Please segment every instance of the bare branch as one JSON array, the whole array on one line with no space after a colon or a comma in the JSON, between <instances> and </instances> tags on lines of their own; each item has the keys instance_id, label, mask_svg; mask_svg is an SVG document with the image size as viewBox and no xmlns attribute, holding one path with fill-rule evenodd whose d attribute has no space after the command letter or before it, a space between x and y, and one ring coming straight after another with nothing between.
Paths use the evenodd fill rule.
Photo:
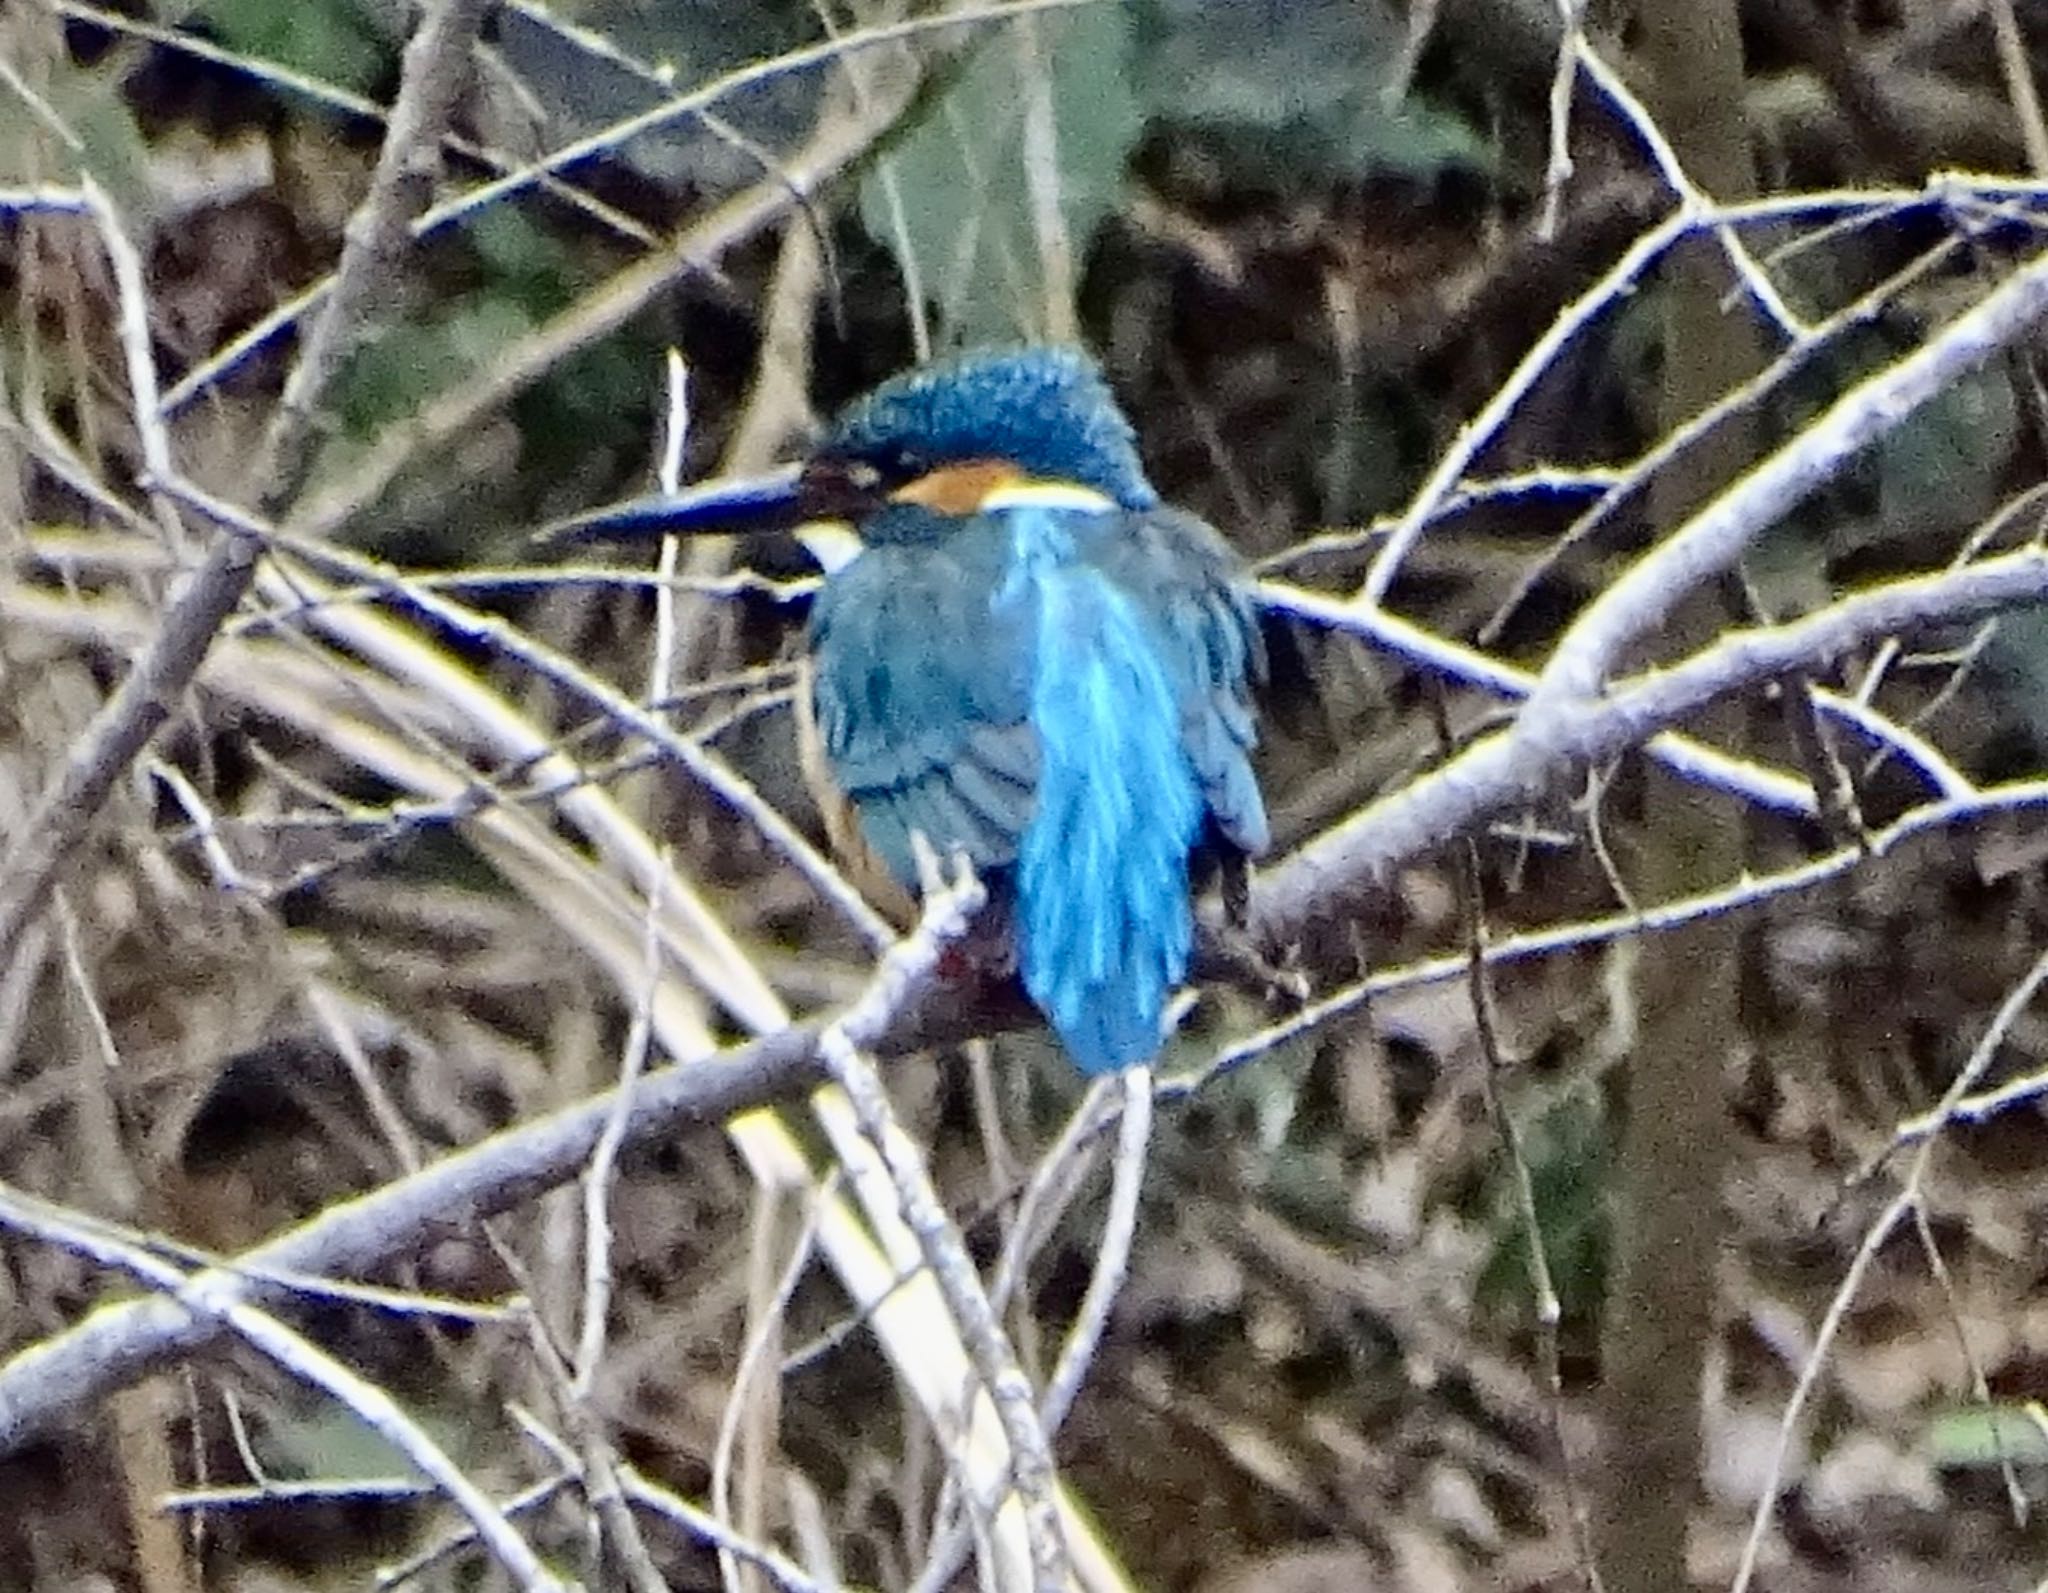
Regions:
<instances>
[{"instance_id":1,"label":"bare branch","mask_svg":"<svg viewBox=\"0 0 2048 1593\"><path fill-rule=\"evenodd\" d=\"M1904 628L1978 616L2037 600L2048 590L2048 555L2026 550L1970 567L1872 589L1786 626L1734 634L1683 664L1589 696L1559 699L1539 713L1533 701L1511 727L1475 743L1438 769L1341 823L1263 877L1254 897L1254 925L1271 944L1288 944L1323 909L1447 838L1555 787L1569 770L1618 756L1719 696ZM1313 617L1342 625L1347 605L1331 602ZM1762 466L1730 491L1737 496L1766 472ZM1702 515L1722 517L1726 496ZM2048 290L2048 270L2036 270L2038 284ZM1636 628L1617 615L1612 628Z\"/></svg>"},{"instance_id":2,"label":"bare branch","mask_svg":"<svg viewBox=\"0 0 2048 1593\"><path fill-rule=\"evenodd\" d=\"M332 298L311 331L265 443L255 493L269 514L295 496L311 457L313 416L330 380L359 336L376 297L389 291L388 273L404 241L407 220L424 206L440 134L452 113L487 0L441 0L429 9L406 50L401 85L369 193L351 220ZM261 547L247 536L224 531L194 575L179 589L148 648L95 718L0 863L0 967L9 961L64 864L86 835L123 774L154 737L252 581ZM96 215L116 270L133 405L151 417L141 428L151 488L161 487L173 473L162 425L139 266L110 208L102 205Z\"/></svg>"},{"instance_id":3,"label":"bare branch","mask_svg":"<svg viewBox=\"0 0 2048 1593\"><path fill-rule=\"evenodd\" d=\"M1677 669L1650 675L1599 700L1567 705L1566 733L1554 755L1534 759L1509 730L1476 744L1447 765L1347 821L1262 879L1253 898L1254 922L1277 940L1360 882L1551 786L1573 762L1610 759L1710 698L1908 625L1935 623L2041 597L2048 589L2048 554L2027 551L1862 594L1789 626L1735 635ZM257 1270L343 1273L376 1265L411 1246L438 1222L504 1210L576 1176L611 1115L609 1094L445 1158L419 1173L324 1214L247 1254L242 1263ZM22 1351L0 1368L0 1454L72 1411L208 1340L213 1327L164 1298L103 1307L74 1328ZM629 1144L694 1123L717 1123L816 1083L816 1028L797 1026L727 1052L719 1059L650 1074L636 1090ZM884 1034L860 1034L860 1043L888 1050L915 1048L1020 1021L1023 1009L997 991L971 996L953 987L935 1004L929 982L911 981ZM1915 810L1869 842L1874 855L1924 830L2043 801L2041 787L2021 784ZM1587 940L1576 929L1490 944L1487 958L1536 955ZM1855 848L1790 870L1780 889L1805 888L1837 875L1864 855ZM1693 908L1727 912L1770 893L1756 881ZM1614 932L1648 931L1687 921L1685 912L1650 909ZM1458 978L1465 963L1455 956L1431 977ZM236 1286L257 1293L263 1286L238 1277ZM1334 1015L1321 1005L1303 1020Z\"/></svg>"},{"instance_id":4,"label":"bare branch","mask_svg":"<svg viewBox=\"0 0 2048 1593\"><path fill-rule=\"evenodd\" d=\"M564 1586L546 1570L503 1513L389 1395L244 1298L228 1275L213 1271L191 1276L137 1247L113 1237L100 1225L76 1221L47 1203L0 1190L0 1223L18 1232L79 1253L124 1272L178 1300L181 1307L237 1335L288 1372L343 1403L426 1475L465 1513L479 1538L521 1587L541 1593L558 1593Z\"/></svg>"}]
</instances>

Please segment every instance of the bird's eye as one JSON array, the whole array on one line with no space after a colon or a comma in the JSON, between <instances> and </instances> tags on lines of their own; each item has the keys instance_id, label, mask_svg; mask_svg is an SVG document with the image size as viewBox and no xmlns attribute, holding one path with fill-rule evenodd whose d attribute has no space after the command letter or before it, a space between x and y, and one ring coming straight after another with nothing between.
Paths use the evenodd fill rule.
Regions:
<instances>
[{"instance_id":1,"label":"bird's eye","mask_svg":"<svg viewBox=\"0 0 2048 1593\"><path fill-rule=\"evenodd\" d=\"M836 513L856 506L877 496L883 484L883 473L873 464L866 461L824 457L810 461L804 468L802 474L806 495L816 505L829 508Z\"/></svg>"}]
</instances>

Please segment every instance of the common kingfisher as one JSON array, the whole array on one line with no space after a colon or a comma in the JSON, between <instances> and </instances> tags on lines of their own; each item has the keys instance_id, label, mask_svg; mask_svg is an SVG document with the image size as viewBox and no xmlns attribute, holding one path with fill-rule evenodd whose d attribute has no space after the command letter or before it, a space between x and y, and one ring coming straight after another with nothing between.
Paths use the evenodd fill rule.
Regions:
<instances>
[{"instance_id":1,"label":"common kingfisher","mask_svg":"<svg viewBox=\"0 0 2048 1593\"><path fill-rule=\"evenodd\" d=\"M907 893L920 882L918 835L940 860L963 853L1009 911L1022 984L1082 1071L1103 1074L1155 1057L1168 996L1186 976L1194 938L1193 864L1208 856L1235 871L1268 844L1268 820L1250 759L1256 736L1251 693L1266 665L1251 598L1233 550L1202 520L1163 504L1143 470L1133 431L1092 360L1066 348L1034 347L972 353L903 374L850 405L801 461L759 481L719 482L604 508L554 528L551 542L834 526L854 532L860 551L829 574L808 620L808 713L826 772L844 804L824 803L836 848L857 839Z\"/></svg>"}]
</instances>

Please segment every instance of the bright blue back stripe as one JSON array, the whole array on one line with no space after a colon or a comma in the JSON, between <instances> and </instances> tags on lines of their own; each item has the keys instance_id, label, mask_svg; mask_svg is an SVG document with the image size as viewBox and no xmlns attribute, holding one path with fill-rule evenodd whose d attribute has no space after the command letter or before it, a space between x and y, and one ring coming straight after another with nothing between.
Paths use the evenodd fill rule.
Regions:
<instances>
[{"instance_id":1,"label":"bright blue back stripe","mask_svg":"<svg viewBox=\"0 0 2048 1593\"><path fill-rule=\"evenodd\" d=\"M1168 671L1125 595L1096 569L1067 561L1071 546L1055 512L1013 509L1019 567L1005 595L1028 581L1040 606L1031 715L1042 751L1036 809L1020 850L1018 877L1019 953L1024 984L1082 1070L1100 1074L1155 1056L1166 998L1185 976L1193 939L1186 861L1202 821L1202 796L1180 739L1180 716Z\"/></svg>"}]
</instances>

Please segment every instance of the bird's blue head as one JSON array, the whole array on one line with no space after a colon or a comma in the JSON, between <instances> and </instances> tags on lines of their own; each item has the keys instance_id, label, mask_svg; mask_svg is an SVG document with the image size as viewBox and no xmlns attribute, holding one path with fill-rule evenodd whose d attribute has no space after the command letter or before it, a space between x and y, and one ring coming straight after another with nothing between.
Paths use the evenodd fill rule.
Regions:
<instances>
[{"instance_id":1,"label":"bird's blue head","mask_svg":"<svg viewBox=\"0 0 2048 1593\"><path fill-rule=\"evenodd\" d=\"M1131 511L1151 510L1160 501L1143 470L1134 435L1099 369L1086 355L1066 347L1028 346L973 352L923 366L883 384L842 411L801 462L757 481L712 481L674 494L608 506L551 527L545 538L553 545L701 532L742 532L794 528L811 521L849 521L866 525L881 538L927 538L951 515L971 513L984 492L1019 482L1078 487Z\"/></svg>"},{"instance_id":2,"label":"bird's blue head","mask_svg":"<svg viewBox=\"0 0 2048 1593\"><path fill-rule=\"evenodd\" d=\"M1097 366L1085 355L1068 347L1036 346L974 352L913 370L886 383L850 406L826 432L815 452L819 460L862 464L880 472L883 483L900 488L933 472L980 464L1008 466L1026 480L1077 485L1101 494L1128 510L1146 510L1159 502L1138 456L1134 434Z\"/></svg>"}]
</instances>

